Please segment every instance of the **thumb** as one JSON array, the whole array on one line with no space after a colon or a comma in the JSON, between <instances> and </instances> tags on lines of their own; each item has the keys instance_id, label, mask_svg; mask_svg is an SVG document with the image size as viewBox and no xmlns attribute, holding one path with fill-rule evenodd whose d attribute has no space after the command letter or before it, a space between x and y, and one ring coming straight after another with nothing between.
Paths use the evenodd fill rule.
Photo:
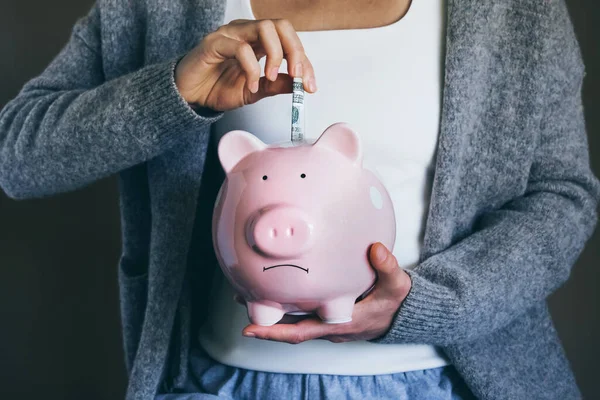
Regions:
<instances>
[{"instance_id":1,"label":"thumb","mask_svg":"<svg viewBox=\"0 0 600 400\"><path fill-rule=\"evenodd\" d=\"M374 269L381 275L390 275L398 272L399 267L396 259L392 253L381 243L377 242L371 246L370 250L370 254L369 258Z\"/></svg>"},{"instance_id":2,"label":"thumb","mask_svg":"<svg viewBox=\"0 0 600 400\"><path fill-rule=\"evenodd\" d=\"M378 242L371 246L370 253L370 260L373 267L377 272L378 276L377 287L388 291L395 292L403 290L405 283L403 275L404 271L400 267L394 255L381 243Z\"/></svg>"}]
</instances>

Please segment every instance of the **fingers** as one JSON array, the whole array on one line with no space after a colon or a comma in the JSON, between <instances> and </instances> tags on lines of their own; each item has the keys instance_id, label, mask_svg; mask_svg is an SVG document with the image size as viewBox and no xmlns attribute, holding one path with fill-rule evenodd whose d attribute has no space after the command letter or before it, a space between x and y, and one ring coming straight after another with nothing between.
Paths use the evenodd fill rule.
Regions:
<instances>
[{"instance_id":1,"label":"fingers","mask_svg":"<svg viewBox=\"0 0 600 400\"><path fill-rule=\"evenodd\" d=\"M239 63L246 75L247 81L247 87L251 93L255 93L259 90L260 67L255 55L254 51L249 43L230 38L230 37L216 34L207 40L206 52L214 52L214 55L223 60L235 58Z\"/></svg>"},{"instance_id":2,"label":"fingers","mask_svg":"<svg viewBox=\"0 0 600 400\"><path fill-rule=\"evenodd\" d=\"M276 80L272 82L263 77L259 78L259 90L255 93L250 92L246 93L245 104L252 104L266 97L270 97L279 94L288 93L292 93L292 78L286 74L278 74Z\"/></svg>"},{"instance_id":3,"label":"fingers","mask_svg":"<svg viewBox=\"0 0 600 400\"><path fill-rule=\"evenodd\" d=\"M281 40L283 50L288 66L288 73L294 77L302 77L303 79L305 90L312 92L316 92L316 81L313 67L306 55L301 42L292 24L287 19L280 19L274 21L275 26Z\"/></svg>"},{"instance_id":4,"label":"fingers","mask_svg":"<svg viewBox=\"0 0 600 400\"><path fill-rule=\"evenodd\" d=\"M267 57L265 65L265 76L272 81L276 80L279 69L284 56L281 41L273 21L269 20L252 21L248 20L235 20L217 30L224 35L237 40L248 42L255 48L256 56L259 59L266 55Z\"/></svg>"},{"instance_id":5,"label":"fingers","mask_svg":"<svg viewBox=\"0 0 600 400\"><path fill-rule=\"evenodd\" d=\"M272 81L276 80L283 57L284 56L281 42L274 24L271 20L263 20L258 23L259 37L260 42L265 51L267 57L265 65L265 76Z\"/></svg>"},{"instance_id":6,"label":"fingers","mask_svg":"<svg viewBox=\"0 0 600 400\"><path fill-rule=\"evenodd\" d=\"M295 324L278 324L267 327L255 325L250 325L243 330L244 336L255 337L261 339L278 341L296 344L309 340L316 339L325 336L338 334L336 325L326 324L317 318L310 318L301 321Z\"/></svg>"},{"instance_id":7,"label":"fingers","mask_svg":"<svg viewBox=\"0 0 600 400\"><path fill-rule=\"evenodd\" d=\"M252 21L253 20L245 19L234 19L236 20L231 20L229 23L229 25L242 24L247 23Z\"/></svg>"},{"instance_id":8,"label":"fingers","mask_svg":"<svg viewBox=\"0 0 600 400\"><path fill-rule=\"evenodd\" d=\"M284 58L287 60L289 74L294 77L302 77L305 84L305 91L315 92L317 88L313 66L307 57L301 42L294 28L288 20L281 19L279 20L262 20L258 21L236 20L218 29L217 33L239 41L244 41L249 43L255 48L256 56L259 60L264 52L266 56L265 69L265 75L270 81L275 81L281 64Z\"/></svg>"}]
</instances>

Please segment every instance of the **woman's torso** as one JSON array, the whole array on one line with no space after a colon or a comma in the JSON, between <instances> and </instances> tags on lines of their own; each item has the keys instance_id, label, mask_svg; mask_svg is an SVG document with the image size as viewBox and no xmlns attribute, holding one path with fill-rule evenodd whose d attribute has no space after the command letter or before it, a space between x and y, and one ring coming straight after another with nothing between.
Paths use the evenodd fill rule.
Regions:
<instances>
[{"instance_id":1,"label":"woman's torso","mask_svg":"<svg viewBox=\"0 0 600 400\"><path fill-rule=\"evenodd\" d=\"M391 196L396 214L397 230L394 253L401 266L409 269L419 260L423 227L428 204L434 155L437 142L441 103L443 55L443 3L436 1L418 1L413 4L405 17L389 25L374 28L297 32L315 69L319 91L305 97L306 137L314 140L331 123L343 121L348 123L358 132L364 147L364 165L378 174ZM364 341L337 344L324 341L312 341L293 346L282 343L259 341L241 336L241 330L248 323L245 308L232 301L233 292L228 282L218 273L211 316L200 334L200 341L209 354L223 363L250 369L280 372L362 375L381 374L437 367L448 363L438 349L428 345L379 345ZM227 113L213 127L216 140L232 129L242 129L253 133L266 143L281 142L289 139L291 112L291 95L279 95ZM225 15L225 24L233 19L255 19L250 0L229 0ZM285 61L279 72L286 72ZM259 62L264 69L264 58Z\"/></svg>"}]
</instances>

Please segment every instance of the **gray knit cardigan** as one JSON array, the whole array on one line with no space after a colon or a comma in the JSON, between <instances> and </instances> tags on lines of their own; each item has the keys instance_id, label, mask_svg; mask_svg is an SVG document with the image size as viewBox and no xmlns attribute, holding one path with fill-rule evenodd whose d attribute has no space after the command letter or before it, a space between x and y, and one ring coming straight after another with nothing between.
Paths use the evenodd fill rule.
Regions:
<instances>
[{"instance_id":1,"label":"gray knit cardigan","mask_svg":"<svg viewBox=\"0 0 600 400\"><path fill-rule=\"evenodd\" d=\"M580 394L547 310L546 298L568 278L571 268L595 226L600 187L590 168L580 93L585 71L564 0L448 0L445 81L436 167L420 265L410 272L413 286L388 332L377 343L423 343L441 346L476 396L483 399L578 399ZM188 373L187 360L197 329L206 314L207 294L216 265L210 239L210 214L221 178L210 138L210 124L222 115L208 109L193 111L177 93L172 72L176 61L203 37L223 23L224 0L99 0L87 16L76 23L69 42L41 75L30 81L0 113L0 185L13 199L34 198L75 190L114 173L119 175L123 251L119 266L122 322L129 379L127 399L150 400L158 393L179 391Z\"/></svg>"}]
</instances>

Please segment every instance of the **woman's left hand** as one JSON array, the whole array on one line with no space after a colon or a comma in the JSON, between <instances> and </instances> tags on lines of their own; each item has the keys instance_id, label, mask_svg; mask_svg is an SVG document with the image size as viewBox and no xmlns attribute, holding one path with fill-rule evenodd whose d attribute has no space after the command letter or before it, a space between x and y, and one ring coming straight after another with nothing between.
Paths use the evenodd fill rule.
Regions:
<instances>
[{"instance_id":1,"label":"woman's left hand","mask_svg":"<svg viewBox=\"0 0 600 400\"><path fill-rule=\"evenodd\" d=\"M388 330L398 309L410 291L411 281L409 276L398 264L396 259L390 251L381 243L377 243L370 247L369 256L371 264L378 274L378 279L374 288L364 299L355 304L351 322L340 324L328 324L315 317L303 319L295 323L280 323L270 326L248 325L243 331L244 336L290 343L295 344L314 339L324 339L335 343L362 340L369 340L377 338L385 334Z\"/></svg>"}]
</instances>

